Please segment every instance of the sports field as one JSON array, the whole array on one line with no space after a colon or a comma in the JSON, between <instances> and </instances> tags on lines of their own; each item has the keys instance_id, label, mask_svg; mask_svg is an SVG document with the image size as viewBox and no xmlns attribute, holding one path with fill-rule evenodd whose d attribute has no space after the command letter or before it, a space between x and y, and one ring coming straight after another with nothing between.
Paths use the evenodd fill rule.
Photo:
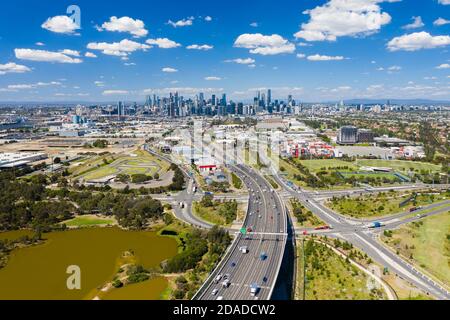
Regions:
<instances>
[{"instance_id":1,"label":"sports field","mask_svg":"<svg viewBox=\"0 0 450 320\"><path fill-rule=\"evenodd\" d=\"M138 150L129 155L122 154L118 155L109 155L95 158L87 161L75 168L72 173L72 176L88 181L98 180L109 176L123 174L129 175L142 174L153 176L157 173L161 176L168 171L170 165L166 162L161 160L146 152L141 150Z\"/></svg>"},{"instance_id":2,"label":"sports field","mask_svg":"<svg viewBox=\"0 0 450 320\"><path fill-rule=\"evenodd\" d=\"M349 168L347 169L351 171L355 171L359 168L356 166L351 162L344 161L336 159L320 159L318 160L295 160L297 161L307 168L313 173L316 173L323 170L323 169L328 170L332 170L336 169L339 170L343 168Z\"/></svg>"},{"instance_id":3,"label":"sports field","mask_svg":"<svg viewBox=\"0 0 450 320\"><path fill-rule=\"evenodd\" d=\"M429 163L421 162L410 161L400 160L378 160L357 160L356 162L358 166L377 167L387 167L397 171L403 172L414 171L419 173L423 170L432 173L441 171L441 166Z\"/></svg>"}]
</instances>

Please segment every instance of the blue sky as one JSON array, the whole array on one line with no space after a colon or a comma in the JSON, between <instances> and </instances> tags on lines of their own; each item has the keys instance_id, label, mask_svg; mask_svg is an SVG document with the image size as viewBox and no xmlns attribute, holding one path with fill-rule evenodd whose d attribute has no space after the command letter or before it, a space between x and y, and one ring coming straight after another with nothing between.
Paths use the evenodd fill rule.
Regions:
<instances>
[{"instance_id":1,"label":"blue sky","mask_svg":"<svg viewBox=\"0 0 450 320\"><path fill-rule=\"evenodd\" d=\"M43 0L37 1L3 1L0 16L0 101L143 101L146 94L163 94L176 90L187 97L202 91L206 96L225 93L235 100L247 100L253 97L257 89L272 88L274 97L284 99L290 93L301 101L324 101L357 98L423 98L450 101L450 0L314 0L176 1L172 0L84 1ZM67 16L66 8L74 3L81 9L81 29Z\"/></svg>"}]
</instances>

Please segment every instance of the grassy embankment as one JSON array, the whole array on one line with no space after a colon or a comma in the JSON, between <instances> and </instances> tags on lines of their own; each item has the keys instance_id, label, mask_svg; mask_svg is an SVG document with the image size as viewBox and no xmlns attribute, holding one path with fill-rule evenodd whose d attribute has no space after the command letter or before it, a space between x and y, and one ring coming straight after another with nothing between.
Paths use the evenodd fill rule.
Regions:
<instances>
[{"instance_id":1,"label":"grassy embankment","mask_svg":"<svg viewBox=\"0 0 450 320\"><path fill-rule=\"evenodd\" d=\"M296 299L300 300L304 299L309 300L374 300L385 299L386 295L382 289L377 287L376 283L361 270L355 266L348 260L335 253L332 249L321 243L317 243L314 239L310 238L304 242L298 241L297 249L297 268Z\"/></svg>"},{"instance_id":2,"label":"grassy embankment","mask_svg":"<svg viewBox=\"0 0 450 320\"><path fill-rule=\"evenodd\" d=\"M323 221L316 216L308 209L303 206L299 201L295 199L291 199L289 205L296 220L297 225L307 228L311 228L319 226L324 225Z\"/></svg>"},{"instance_id":3,"label":"grassy embankment","mask_svg":"<svg viewBox=\"0 0 450 320\"><path fill-rule=\"evenodd\" d=\"M386 231L382 237L382 241L403 257L430 275L437 279L449 289L450 287L450 212L426 218L420 221L411 223L396 230L392 231Z\"/></svg>"},{"instance_id":4,"label":"grassy embankment","mask_svg":"<svg viewBox=\"0 0 450 320\"><path fill-rule=\"evenodd\" d=\"M371 218L380 217L403 212L408 212L412 207L424 206L446 200L450 197L450 192L442 192L438 194L429 191L417 192L417 196L401 208L400 206L404 201L410 199L415 193L410 191L402 192L389 191L389 192L353 197L334 198L327 202L327 206L341 214L357 218Z\"/></svg>"}]
</instances>

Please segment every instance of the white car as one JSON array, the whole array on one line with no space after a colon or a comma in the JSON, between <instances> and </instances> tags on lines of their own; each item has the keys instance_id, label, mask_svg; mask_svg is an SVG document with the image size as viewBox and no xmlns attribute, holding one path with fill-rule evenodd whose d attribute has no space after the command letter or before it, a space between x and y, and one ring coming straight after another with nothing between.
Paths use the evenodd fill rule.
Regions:
<instances>
[{"instance_id":1,"label":"white car","mask_svg":"<svg viewBox=\"0 0 450 320\"><path fill-rule=\"evenodd\" d=\"M218 296L216 300L223 300L223 296L219 296L219 298Z\"/></svg>"},{"instance_id":2,"label":"white car","mask_svg":"<svg viewBox=\"0 0 450 320\"><path fill-rule=\"evenodd\" d=\"M217 294L219 290L218 289L214 289L212 292L213 297L214 296L217 295Z\"/></svg>"},{"instance_id":3,"label":"white car","mask_svg":"<svg viewBox=\"0 0 450 320\"><path fill-rule=\"evenodd\" d=\"M226 279L226 280L222 282L222 286L225 288L228 288L230 285L231 284L229 279Z\"/></svg>"}]
</instances>

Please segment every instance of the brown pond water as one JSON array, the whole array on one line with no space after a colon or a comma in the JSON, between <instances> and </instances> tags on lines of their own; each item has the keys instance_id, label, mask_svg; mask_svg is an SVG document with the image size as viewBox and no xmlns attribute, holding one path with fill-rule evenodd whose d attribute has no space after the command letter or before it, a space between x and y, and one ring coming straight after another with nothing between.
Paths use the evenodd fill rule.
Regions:
<instances>
[{"instance_id":1,"label":"brown pond water","mask_svg":"<svg viewBox=\"0 0 450 320\"><path fill-rule=\"evenodd\" d=\"M98 289L111 280L117 271L120 264L120 258L125 251L133 251L138 263L148 268L157 266L164 260L177 255L177 243L173 238L161 237L154 232L136 231L125 231L118 228L89 228L62 232L56 232L42 235L47 240L44 244L15 250L11 254L6 267L0 270L0 300L18 299L23 300L45 299L56 300L65 299L74 300L94 298L98 293ZM126 299L157 299L167 286L166 279L157 278L144 283L112 291L109 298ZM66 273L67 266L76 265L81 268L81 290L68 290L66 284L67 279L70 275ZM22 230L5 233L0 233L0 239L16 239L25 234Z\"/></svg>"}]
</instances>

